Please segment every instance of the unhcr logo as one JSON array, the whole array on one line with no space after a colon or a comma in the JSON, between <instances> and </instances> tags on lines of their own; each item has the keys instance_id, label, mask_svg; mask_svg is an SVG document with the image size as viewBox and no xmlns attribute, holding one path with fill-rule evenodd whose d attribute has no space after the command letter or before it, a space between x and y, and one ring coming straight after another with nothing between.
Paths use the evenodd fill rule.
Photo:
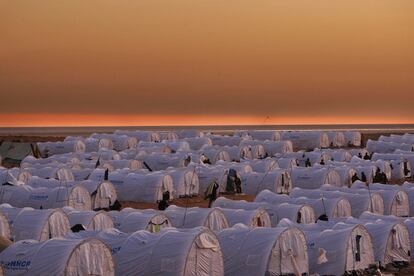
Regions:
<instances>
[{"instance_id":1,"label":"unhcr logo","mask_svg":"<svg viewBox=\"0 0 414 276\"><path fill-rule=\"evenodd\" d=\"M44 201L48 199L48 195L32 195L31 194L30 199L35 200L39 200Z\"/></svg>"},{"instance_id":2,"label":"unhcr logo","mask_svg":"<svg viewBox=\"0 0 414 276\"><path fill-rule=\"evenodd\" d=\"M11 260L13 261L5 262L1 262L1 264L5 269L10 270L28 270L31 264L31 261L27 260Z\"/></svg>"}]
</instances>

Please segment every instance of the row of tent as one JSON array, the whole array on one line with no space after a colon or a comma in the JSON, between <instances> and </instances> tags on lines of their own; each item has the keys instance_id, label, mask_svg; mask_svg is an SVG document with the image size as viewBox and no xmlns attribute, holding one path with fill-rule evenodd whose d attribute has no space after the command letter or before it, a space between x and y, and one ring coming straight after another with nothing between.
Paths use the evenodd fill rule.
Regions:
<instances>
[{"instance_id":1,"label":"row of tent","mask_svg":"<svg viewBox=\"0 0 414 276\"><path fill-rule=\"evenodd\" d=\"M360 219L347 218L312 224L298 224L286 219L282 220L276 228L250 228L241 224L214 233L207 228L197 227L190 229L165 228L156 234L145 231L126 233L113 229L108 229L101 231L85 231L69 234L64 238L43 241L25 240L16 242L0 253L0 260L7 275L20 275L27 272L33 275L42 275L47 272L56 275L233 275L303 275L307 274L332 275L342 275L347 272L368 270L371 264L378 262L382 266L396 262L410 262L414 235L414 220L375 215L366 211Z\"/></svg>"},{"instance_id":2,"label":"row of tent","mask_svg":"<svg viewBox=\"0 0 414 276\"><path fill-rule=\"evenodd\" d=\"M197 136L187 137L171 132L165 135L156 132L140 131L128 131L116 132L112 134L93 134L88 138L68 136L63 142L41 142L37 144L40 151L44 156L74 152L80 153L89 152L95 152L101 149L105 149L121 151L144 148L151 146L163 151L174 150L172 151L184 150L188 151L193 150L200 150L206 147L223 146L232 148L233 153L237 149L237 156L248 150L245 146L251 146L251 153L260 156L265 148L268 154L270 154L275 151L280 152L286 152L300 149L311 150L315 148L322 148L352 146L361 146L361 134L358 132L343 132L337 131L333 132L311 131L290 131L282 132L270 130L254 130L250 131L236 131L233 136L207 134L199 133ZM262 142L258 147L258 142Z\"/></svg>"}]
</instances>

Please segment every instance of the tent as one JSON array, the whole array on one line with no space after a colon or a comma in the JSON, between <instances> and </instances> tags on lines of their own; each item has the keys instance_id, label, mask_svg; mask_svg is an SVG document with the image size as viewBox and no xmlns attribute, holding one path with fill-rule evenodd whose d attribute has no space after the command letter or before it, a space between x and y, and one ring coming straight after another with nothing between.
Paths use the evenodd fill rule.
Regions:
<instances>
[{"instance_id":1,"label":"tent","mask_svg":"<svg viewBox=\"0 0 414 276\"><path fill-rule=\"evenodd\" d=\"M375 261L379 262L381 266L385 267L387 264L391 264L395 262L403 262L410 263L410 239L408 227L402 222L393 222L374 218L377 216L372 217L374 220L370 219L366 214L363 219L348 219L344 222L348 223L363 224L371 235L374 247L375 257Z\"/></svg>"},{"instance_id":2,"label":"tent","mask_svg":"<svg viewBox=\"0 0 414 276\"><path fill-rule=\"evenodd\" d=\"M281 194L287 194L291 191L292 187L292 182L290 174L287 170L283 169L275 169L271 171L264 173L258 173L254 172L241 174L242 189L243 193L251 195L256 195L261 191L267 189L273 192Z\"/></svg>"},{"instance_id":3,"label":"tent","mask_svg":"<svg viewBox=\"0 0 414 276\"><path fill-rule=\"evenodd\" d=\"M199 150L204 146L212 146L213 144L212 140L208 137L194 137L190 138L184 138L183 141L185 141L189 143L192 150Z\"/></svg>"},{"instance_id":4,"label":"tent","mask_svg":"<svg viewBox=\"0 0 414 276\"><path fill-rule=\"evenodd\" d=\"M94 211L77 211L72 208L68 207L64 207L63 209L68 216L70 225L71 228L77 225L81 225L85 227L85 230L91 231L94 230L99 231L110 228L114 228L114 224L111 216L109 216L107 212L101 211L96 212Z\"/></svg>"},{"instance_id":5,"label":"tent","mask_svg":"<svg viewBox=\"0 0 414 276\"><path fill-rule=\"evenodd\" d=\"M234 200L228 199L224 197L220 197L213 203L213 207L217 207L229 209L238 209L249 210L254 211L258 209L265 209L268 214L270 218L272 227L275 227L279 221L277 210L277 206L261 202L250 202L243 200Z\"/></svg>"},{"instance_id":6,"label":"tent","mask_svg":"<svg viewBox=\"0 0 414 276\"><path fill-rule=\"evenodd\" d=\"M141 230L146 230L153 233L157 233L163 229L172 226L172 224L170 220L164 213L153 210L138 210L130 208L126 208L119 211L112 211L108 212L114 222L114 226L118 229L123 232L129 233Z\"/></svg>"},{"instance_id":7,"label":"tent","mask_svg":"<svg viewBox=\"0 0 414 276\"><path fill-rule=\"evenodd\" d=\"M174 205L170 205L164 212L167 217L171 220L173 226L180 228L193 228L199 226L203 226L208 228L213 231L218 231L229 227L229 223L226 218L225 214L223 212L220 208L198 208L200 207L187 208L179 207Z\"/></svg>"},{"instance_id":8,"label":"tent","mask_svg":"<svg viewBox=\"0 0 414 276\"><path fill-rule=\"evenodd\" d=\"M259 146L263 146L265 153L269 156L273 156L277 154L283 154L288 153L293 151L293 147L291 142L289 141L273 141L267 140L263 141L251 140L243 140L240 144L240 146L252 146L250 147Z\"/></svg>"},{"instance_id":9,"label":"tent","mask_svg":"<svg viewBox=\"0 0 414 276\"><path fill-rule=\"evenodd\" d=\"M182 129L184 130L180 130L176 131L176 132L180 139L190 138L203 137L204 137L204 133L201 131L193 129Z\"/></svg>"},{"instance_id":10,"label":"tent","mask_svg":"<svg viewBox=\"0 0 414 276\"><path fill-rule=\"evenodd\" d=\"M67 215L60 209L37 210L30 208L16 208L6 204L2 204L0 207L1 212L6 216L11 228L11 236L14 241L30 239L41 241L64 236L70 231L69 221Z\"/></svg>"},{"instance_id":11,"label":"tent","mask_svg":"<svg viewBox=\"0 0 414 276\"><path fill-rule=\"evenodd\" d=\"M164 170L170 167L178 168L181 167L185 167L185 160L188 156L185 154L180 153L170 154L162 154L154 153L156 154L152 154L143 156L137 156L137 159L143 161L154 171Z\"/></svg>"},{"instance_id":12,"label":"tent","mask_svg":"<svg viewBox=\"0 0 414 276\"><path fill-rule=\"evenodd\" d=\"M281 157L283 158L278 158L276 159L280 168L287 169L292 169L298 166L299 163L297 159L295 158L287 158Z\"/></svg>"},{"instance_id":13,"label":"tent","mask_svg":"<svg viewBox=\"0 0 414 276\"><path fill-rule=\"evenodd\" d=\"M296 167L291 170L291 177L293 186L296 187L310 189L316 189L320 187L325 184L330 184L336 186L341 186L342 183L340 175L334 170L326 168L304 168Z\"/></svg>"},{"instance_id":14,"label":"tent","mask_svg":"<svg viewBox=\"0 0 414 276\"><path fill-rule=\"evenodd\" d=\"M234 209L227 209L221 208L226 217L228 221L230 226L234 226L238 223L241 223L249 227L271 227L271 220L269 215L264 208L259 208L254 210Z\"/></svg>"},{"instance_id":15,"label":"tent","mask_svg":"<svg viewBox=\"0 0 414 276\"><path fill-rule=\"evenodd\" d=\"M312 150L316 148L328 148L330 144L328 135L324 132L318 131L286 131L282 133L282 140L289 140L292 142L294 150Z\"/></svg>"},{"instance_id":16,"label":"tent","mask_svg":"<svg viewBox=\"0 0 414 276\"><path fill-rule=\"evenodd\" d=\"M266 158L264 159L246 160L242 163L245 163L251 166L253 171L255 172L264 173L269 172L275 169L278 169L279 167L278 161L276 159L270 158Z\"/></svg>"},{"instance_id":17,"label":"tent","mask_svg":"<svg viewBox=\"0 0 414 276\"><path fill-rule=\"evenodd\" d=\"M211 139L213 145L222 146L239 146L239 145L242 140L242 138L238 136L219 135L207 135L207 137Z\"/></svg>"},{"instance_id":18,"label":"tent","mask_svg":"<svg viewBox=\"0 0 414 276\"><path fill-rule=\"evenodd\" d=\"M329 138L330 146L333 147L342 147L346 145L346 138L344 133L343 132L335 131L329 131L331 132L327 132L327 134Z\"/></svg>"},{"instance_id":19,"label":"tent","mask_svg":"<svg viewBox=\"0 0 414 276\"><path fill-rule=\"evenodd\" d=\"M66 206L69 206L79 210L91 210L91 198L88 192L85 188L79 186L69 187L43 188L33 188L27 185L19 186L7 186L0 186L0 203L8 203L16 207L31 207L37 209L47 209L58 208Z\"/></svg>"},{"instance_id":20,"label":"tent","mask_svg":"<svg viewBox=\"0 0 414 276\"><path fill-rule=\"evenodd\" d=\"M172 177L175 192L177 197L195 196L199 194L199 179L195 169L187 168L179 168L175 169L166 171L167 174Z\"/></svg>"},{"instance_id":21,"label":"tent","mask_svg":"<svg viewBox=\"0 0 414 276\"><path fill-rule=\"evenodd\" d=\"M319 150L317 151L312 151L308 152L302 151L287 153L283 155L283 157L288 158L295 158L298 162L299 166L304 167L306 166L306 162L309 158L310 163L312 166L318 164L319 164L323 161L325 164L332 159L328 152Z\"/></svg>"},{"instance_id":22,"label":"tent","mask_svg":"<svg viewBox=\"0 0 414 276\"><path fill-rule=\"evenodd\" d=\"M220 160L227 161L232 161L230 156L228 152L223 148L215 146L203 146L199 151L200 154L204 154L210 161L213 164Z\"/></svg>"},{"instance_id":23,"label":"tent","mask_svg":"<svg viewBox=\"0 0 414 276\"><path fill-rule=\"evenodd\" d=\"M321 152L325 154L330 157L331 161L345 162L349 162L352 158L352 154L347 150L341 149L316 149L315 152Z\"/></svg>"},{"instance_id":24,"label":"tent","mask_svg":"<svg viewBox=\"0 0 414 276\"><path fill-rule=\"evenodd\" d=\"M163 132L158 132L159 135L162 141L163 140L175 141L179 140L179 137L177 133L173 131L161 131Z\"/></svg>"},{"instance_id":25,"label":"tent","mask_svg":"<svg viewBox=\"0 0 414 276\"><path fill-rule=\"evenodd\" d=\"M112 144L112 148L117 151L120 151L128 149L132 149L137 147L138 141L136 137L131 137L126 135L108 134L100 134L94 133L89 137L94 138L99 140L103 139L110 140ZM111 148L109 143L106 147L107 148ZM106 142L108 141L103 140Z\"/></svg>"},{"instance_id":26,"label":"tent","mask_svg":"<svg viewBox=\"0 0 414 276\"><path fill-rule=\"evenodd\" d=\"M384 201L382 196L378 193L373 192L371 195L365 193L363 194L344 192L340 190L335 190L338 188L327 185L324 185L321 189L313 190L294 188L290 194L291 197L304 197L316 199L320 199L323 195L324 198L343 198L347 199L350 203L352 208L352 216L357 218L365 211L371 211L377 214L384 214Z\"/></svg>"},{"instance_id":27,"label":"tent","mask_svg":"<svg viewBox=\"0 0 414 276\"><path fill-rule=\"evenodd\" d=\"M388 154L384 154L374 153L372 157L373 161L381 162L383 160L387 161L390 165L391 169L391 176L387 179L400 180L412 176L412 169L414 165L414 154L409 155L398 153Z\"/></svg>"},{"instance_id":28,"label":"tent","mask_svg":"<svg viewBox=\"0 0 414 276\"><path fill-rule=\"evenodd\" d=\"M358 181L350 188L356 190L357 192L370 193L372 194L374 192L379 194L383 197L384 203L384 215L393 215L401 217L408 217L410 209L409 198L407 192L401 189L390 189L383 184L373 184L368 187L362 182ZM371 191L368 190L369 187Z\"/></svg>"},{"instance_id":29,"label":"tent","mask_svg":"<svg viewBox=\"0 0 414 276\"><path fill-rule=\"evenodd\" d=\"M308 263L307 244L305 236L302 231L295 227L287 228L251 228L241 225L236 225L235 227L223 230L218 235L223 252L224 258L224 275L308 275L309 271Z\"/></svg>"},{"instance_id":30,"label":"tent","mask_svg":"<svg viewBox=\"0 0 414 276\"><path fill-rule=\"evenodd\" d=\"M366 148L367 150L372 153L392 153L396 150L413 151L414 151L414 146L412 143L408 144L402 143L387 142L375 141L370 139L367 141Z\"/></svg>"},{"instance_id":31,"label":"tent","mask_svg":"<svg viewBox=\"0 0 414 276\"><path fill-rule=\"evenodd\" d=\"M63 275L67 276L76 275L92 275L113 276L115 271L115 264L112 258L110 249L104 243L97 239L91 238L86 239L53 239L41 242L30 240L25 240L17 242L11 245L0 254L0 261L3 265L6 275Z\"/></svg>"},{"instance_id":32,"label":"tent","mask_svg":"<svg viewBox=\"0 0 414 276\"><path fill-rule=\"evenodd\" d=\"M348 131L344 132L344 133L346 145L351 146L360 147L361 145L362 140L362 136L360 132L356 131Z\"/></svg>"},{"instance_id":33,"label":"tent","mask_svg":"<svg viewBox=\"0 0 414 276\"><path fill-rule=\"evenodd\" d=\"M0 146L0 164L3 162L14 163L18 163L19 165L21 161L25 158L30 155L37 156L35 157L40 156L40 153L38 147L34 144L17 142L3 141Z\"/></svg>"},{"instance_id":34,"label":"tent","mask_svg":"<svg viewBox=\"0 0 414 276\"><path fill-rule=\"evenodd\" d=\"M199 275L208 275L217 276L224 275L223 258L221 247L217 237L208 229L201 227L190 229L177 229L171 228L165 229L157 234L153 234L146 231L138 231L130 234L126 234L114 229L109 229L104 231L98 232L83 231L74 235L79 237L92 236L97 238L109 245L113 253L113 257L116 261L116 275L167 275L176 276Z\"/></svg>"},{"instance_id":35,"label":"tent","mask_svg":"<svg viewBox=\"0 0 414 276\"><path fill-rule=\"evenodd\" d=\"M236 130L235 133L236 136L244 137L247 136L251 136L253 140L258 140L262 141L266 140L275 141L280 141L281 139L281 134L279 131L273 130Z\"/></svg>"},{"instance_id":36,"label":"tent","mask_svg":"<svg viewBox=\"0 0 414 276\"><path fill-rule=\"evenodd\" d=\"M156 202L162 200L163 193L168 191L172 200L175 196L175 192L173 184L173 180L171 176L165 173L161 172L156 172L145 174L131 173L126 176L125 180L121 183L117 183L112 181L115 187L119 201L147 202Z\"/></svg>"},{"instance_id":37,"label":"tent","mask_svg":"<svg viewBox=\"0 0 414 276\"><path fill-rule=\"evenodd\" d=\"M126 135L130 137L135 137L139 143L140 141L149 142L159 142L161 141L161 137L160 136L157 132L149 131L145 131L137 130L133 131L125 130L116 130L114 133L118 135Z\"/></svg>"},{"instance_id":38,"label":"tent","mask_svg":"<svg viewBox=\"0 0 414 276\"><path fill-rule=\"evenodd\" d=\"M308 243L308 251L310 270L311 274L316 273L320 275L341 275L355 271L367 269L375 261L372 237L366 228L362 225L349 225L342 223L338 223L331 228L325 229L319 224L314 226L302 225L298 226L305 234L306 239ZM292 224L285 221L279 225L282 227Z\"/></svg>"}]
</instances>

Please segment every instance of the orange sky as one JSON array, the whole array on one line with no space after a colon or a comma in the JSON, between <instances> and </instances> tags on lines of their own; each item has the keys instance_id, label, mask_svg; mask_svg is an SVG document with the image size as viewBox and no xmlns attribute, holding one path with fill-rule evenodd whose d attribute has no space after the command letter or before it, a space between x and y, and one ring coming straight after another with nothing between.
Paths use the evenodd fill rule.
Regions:
<instances>
[{"instance_id":1,"label":"orange sky","mask_svg":"<svg viewBox=\"0 0 414 276\"><path fill-rule=\"evenodd\" d=\"M126 0L18 1L0 0L0 126L80 125L227 124L414 123L414 0L401 0L334 1L328 0L226 0L150 0L130 1Z\"/></svg>"}]
</instances>

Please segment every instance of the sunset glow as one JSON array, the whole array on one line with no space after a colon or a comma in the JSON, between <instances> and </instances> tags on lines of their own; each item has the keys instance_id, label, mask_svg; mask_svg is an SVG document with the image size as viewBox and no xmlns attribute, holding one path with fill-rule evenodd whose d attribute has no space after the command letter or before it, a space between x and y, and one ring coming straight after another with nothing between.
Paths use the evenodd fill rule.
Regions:
<instances>
[{"instance_id":1,"label":"sunset glow","mask_svg":"<svg viewBox=\"0 0 414 276\"><path fill-rule=\"evenodd\" d=\"M406 0L329 1L325 0L303 1L265 0L261 1L235 0L220 1L160 0L118 1L113 0L33 1L0 1L0 126L99 125L278 124L414 123L414 1Z\"/></svg>"}]
</instances>

